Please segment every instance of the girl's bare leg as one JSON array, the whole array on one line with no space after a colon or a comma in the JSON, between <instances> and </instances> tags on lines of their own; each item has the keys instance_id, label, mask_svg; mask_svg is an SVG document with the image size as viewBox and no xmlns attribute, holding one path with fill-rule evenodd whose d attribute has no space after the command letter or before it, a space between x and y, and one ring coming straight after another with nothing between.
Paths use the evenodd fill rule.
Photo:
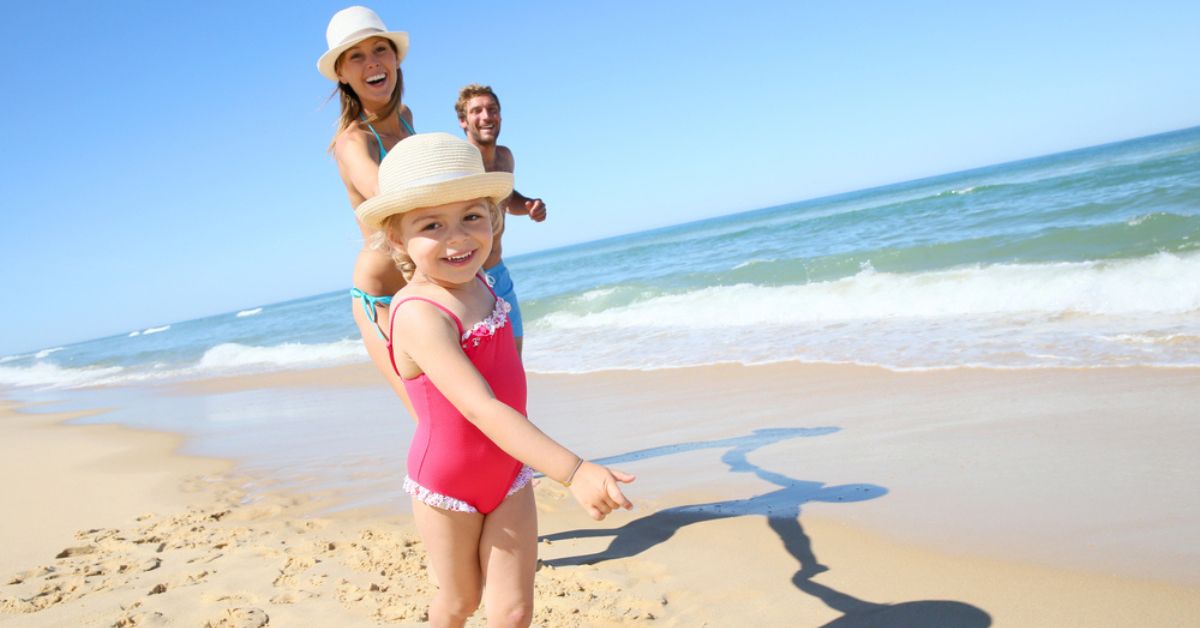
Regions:
<instances>
[{"instance_id":1,"label":"girl's bare leg","mask_svg":"<svg viewBox=\"0 0 1200 628\"><path fill-rule=\"evenodd\" d=\"M412 407L402 380L394 370L385 340L381 339L376 325L368 319L360 301L352 298L352 313L366 349L372 362L403 402L411 417L416 421L417 417ZM385 330L390 320L389 308L380 306L376 308L378 319Z\"/></svg>"},{"instance_id":2,"label":"girl's bare leg","mask_svg":"<svg viewBox=\"0 0 1200 628\"><path fill-rule=\"evenodd\" d=\"M477 608L481 598L482 580L478 550L484 519L482 514L455 512L436 508L413 499L414 519L427 551L432 569L439 585L429 610L429 624L436 627L462 627Z\"/></svg>"},{"instance_id":3,"label":"girl's bare leg","mask_svg":"<svg viewBox=\"0 0 1200 628\"><path fill-rule=\"evenodd\" d=\"M478 560L484 576L484 596L488 627L529 626L532 620L534 583L537 557L537 514L532 485L528 485L506 499L499 506L485 517L478 546Z\"/></svg>"}]
</instances>

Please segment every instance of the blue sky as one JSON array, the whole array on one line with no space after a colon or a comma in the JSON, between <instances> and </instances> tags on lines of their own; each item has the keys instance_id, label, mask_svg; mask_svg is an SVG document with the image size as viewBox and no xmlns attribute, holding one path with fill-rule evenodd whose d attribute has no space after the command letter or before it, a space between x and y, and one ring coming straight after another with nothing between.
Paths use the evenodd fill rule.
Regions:
<instances>
[{"instance_id":1,"label":"blue sky","mask_svg":"<svg viewBox=\"0 0 1200 628\"><path fill-rule=\"evenodd\" d=\"M405 100L414 111L417 130L459 132L452 105L460 85L489 82L503 99L502 141L516 152L518 190L547 199L550 216L545 223L516 222L506 234L506 252L512 254L1199 125L1200 4L1192 2L1103 3L799 2L640 2L532 3L369 3L391 28L410 32ZM330 84L315 71L327 21L345 2L49 2L6 5L0 33L12 53L2 72L10 90L0 117L0 214L0 355L44 348L348 287L359 235L327 148L337 111Z\"/></svg>"}]
</instances>

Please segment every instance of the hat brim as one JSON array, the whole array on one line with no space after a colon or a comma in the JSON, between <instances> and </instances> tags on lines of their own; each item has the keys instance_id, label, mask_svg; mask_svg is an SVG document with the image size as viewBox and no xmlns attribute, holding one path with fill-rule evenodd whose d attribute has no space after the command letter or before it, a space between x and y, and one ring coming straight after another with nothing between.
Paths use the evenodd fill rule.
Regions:
<instances>
[{"instance_id":1,"label":"hat brim","mask_svg":"<svg viewBox=\"0 0 1200 628\"><path fill-rule=\"evenodd\" d=\"M431 207L480 198L488 198L497 204L510 195L513 188L513 174L506 172L486 172L428 184L408 187L397 192L378 195L361 203L355 211L360 222L373 229L380 229L384 220L390 216L423 207Z\"/></svg>"},{"instance_id":2,"label":"hat brim","mask_svg":"<svg viewBox=\"0 0 1200 628\"><path fill-rule=\"evenodd\" d=\"M387 31L369 33L345 42L338 46L329 50L320 57L317 63L317 68L320 73L331 81L338 82L338 77L335 70L336 61L345 51L363 41L375 37L381 37L389 40L396 46L397 62L402 62L406 56L409 45L409 38L407 32L397 31Z\"/></svg>"}]
</instances>

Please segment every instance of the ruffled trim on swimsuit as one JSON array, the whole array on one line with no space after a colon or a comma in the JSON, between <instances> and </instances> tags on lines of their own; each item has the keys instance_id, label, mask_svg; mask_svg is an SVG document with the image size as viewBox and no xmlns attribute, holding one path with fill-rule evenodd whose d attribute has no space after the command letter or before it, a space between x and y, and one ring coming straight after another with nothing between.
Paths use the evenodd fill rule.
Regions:
<instances>
[{"instance_id":1,"label":"ruffled trim on swimsuit","mask_svg":"<svg viewBox=\"0 0 1200 628\"><path fill-rule=\"evenodd\" d=\"M483 339L492 336L507 324L508 314L512 308L510 304L500 297L496 297L495 305L491 314L468 330L463 333L461 340L463 347L478 346Z\"/></svg>"},{"instance_id":2,"label":"ruffled trim on swimsuit","mask_svg":"<svg viewBox=\"0 0 1200 628\"><path fill-rule=\"evenodd\" d=\"M477 509L466 502L428 489L406 476L403 483L403 490L408 494L427 505L446 510L471 513L478 513ZM529 484L533 476L533 470L524 464L506 494L505 498L514 494Z\"/></svg>"}]
</instances>

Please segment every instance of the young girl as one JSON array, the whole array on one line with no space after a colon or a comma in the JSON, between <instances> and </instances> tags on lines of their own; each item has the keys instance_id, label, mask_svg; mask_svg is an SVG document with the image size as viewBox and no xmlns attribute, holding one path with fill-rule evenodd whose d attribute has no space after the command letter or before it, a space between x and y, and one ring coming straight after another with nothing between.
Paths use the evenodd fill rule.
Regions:
<instances>
[{"instance_id":1,"label":"young girl","mask_svg":"<svg viewBox=\"0 0 1200 628\"><path fill-rule=\"evenodd\" d=\"M598 520L620 507L633 508L618 485L635 477L585 461L547 436L525 417L526 380L507 319L508 304L496 297L480 273L500 219L498 204L512 191L511 173L485 172L480 152L468 143L444 133L418 134L395 147L380 165L379 194L361 204L355 212L363 224L383 230L408 284L394 296L391 308L391 356L394 369L403 380L420 421L408 453L405 488L413 497L414 518L426 545L439 586L428 615L434 626L462 626L484 598L490 625L528 625L531 621L537 533L536 512L530 480L532 467L565 486L592 517Z\"/></svg>"},{"instance_id":2,"label":"young girl","mask_svg":"<svg viewBox=\"0 0 1200 628\"><path fill-rule=\"evenodd\" d=\"M414 134L411 111L401 103L403 80L400 64L408 49L407 33L389 31L377 15L367 7L355 6L340 11L330 20L326 33L328 48L316 65L322 75L336 82L341 104L339 124L331 148L352 207L375 195L377 190L378 163L398 142ZM352 312L369 356L402 399L406 399L404 387L391 368L381 323L387 320L390 296L405 284L403 277L379 243L372 244L375 231L359 223L364 240L354 268L352 283Z\"/></svg>"}]
</instances>

